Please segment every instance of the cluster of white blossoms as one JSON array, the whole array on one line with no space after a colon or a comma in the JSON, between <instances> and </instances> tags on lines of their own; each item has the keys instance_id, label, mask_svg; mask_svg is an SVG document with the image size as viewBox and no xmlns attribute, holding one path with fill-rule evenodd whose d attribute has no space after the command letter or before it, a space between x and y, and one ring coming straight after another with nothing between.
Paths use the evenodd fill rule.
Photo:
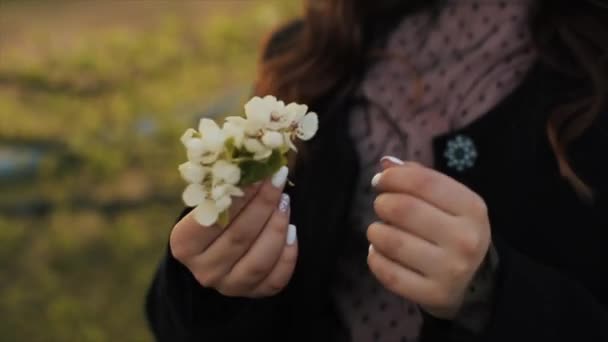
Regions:
<instances>
[{"instance_id":1,"label":"cluster of white blossoms","mask_svg":"<svg viewBox=\"0 0 608 342\"><path fill-rule=\"evenodd\" d=\"M254 97L245 106L245 117L237 116L226 117L222 128L212 119L200 119L198 130L188 129L180 138L187 151L188 161L179 166L179 170L184 180L189 183L182 195L186 206L194 207L194 219L203 226L210 226L219 221L224 226L228 220L228 209L232 203L232 197L244 196L241 187L263 179L271 175L288 162L284 155L290 150L296 151L293 139L309 140L316 134L318 127L318 118L315 113L309 112L306 105L291 103L287 105L273 96L262 97Z\"/></svg>"}]
</instances>

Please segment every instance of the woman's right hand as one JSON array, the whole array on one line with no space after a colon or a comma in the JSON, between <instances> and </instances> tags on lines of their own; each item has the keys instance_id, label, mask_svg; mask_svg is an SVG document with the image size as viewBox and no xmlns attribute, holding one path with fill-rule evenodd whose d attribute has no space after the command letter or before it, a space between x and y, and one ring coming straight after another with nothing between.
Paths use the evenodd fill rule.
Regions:
<instances>
[{"instance_id":1,"label":"woman's right hand","mask_svg":"<svg viewBox=\"0 0 608 342\"><path fill-rule=\"evenodd\" d=\"M296 227L289 224L289 197L282 192L287 179L288 168L284 167L270 179L245 189L245 197L236 198L230 210L231 223L225 228L217 227L203 227L194 220L192 211L174 226L170 239L170 245L173 256L187 267L202 286L215 289L225 296L257 298L275 295L285 287L291 278L297 259Z\"/></svg>"}]
</instances>

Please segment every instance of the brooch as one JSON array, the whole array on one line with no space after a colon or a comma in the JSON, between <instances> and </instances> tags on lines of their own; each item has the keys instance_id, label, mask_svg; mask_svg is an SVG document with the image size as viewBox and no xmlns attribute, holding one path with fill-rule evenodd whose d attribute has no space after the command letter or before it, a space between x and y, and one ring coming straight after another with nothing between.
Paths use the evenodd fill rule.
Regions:
<instances>
[{"instance_id":1,"label":"brooch","mask_svg":"<svg viewBox=\"0 0 608 342\"><path fill-rule=\"evenodd\" d=\"M447 166L459 172L462 172L473 167L474 166L478 155L477 150L473 141L471 138L463 135L458 135L447 142L444 156L447 161Z\"/></svg>"}]
</instances>

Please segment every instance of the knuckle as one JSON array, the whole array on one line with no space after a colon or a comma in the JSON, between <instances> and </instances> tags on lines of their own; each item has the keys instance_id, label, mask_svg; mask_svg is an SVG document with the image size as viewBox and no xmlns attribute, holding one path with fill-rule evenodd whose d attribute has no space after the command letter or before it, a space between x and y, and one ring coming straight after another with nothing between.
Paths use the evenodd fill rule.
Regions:
<instances>
[{"instance_id":1,"label":"knuckle","mask_svg":"<svg viewBox=\"0 0 608 342\"><path fill-rule=\"evenodd\" d=\"M434 178L432 174L428 172L424 172L422 168L412 168L412 176L410 179L412 189L419 193L425 193L429 191L434 185Z\"/></svg>"},{"instance_id":2,"label":"knuckle","mask_svg":"<svg viewBox=\"0 0 608 342\"><path fill-rule=\"evenodd\" d=\"M272 281L274 282L270 282L267 286L267 291L272 295L274 295L278 293L283 290L286 285L286 282Z\"/></svg>"},{"instance_id":3,"label":"knuckle","mask_svg":"<svg viewBox=\"0 0 608 342\"><path fill-rule=\"evenodd\" d=\"M383 203L385 199L386 196L382 194L375 197L373 204L374 209L377 213L381 213L383 209L384 205Z\"/></svg>"},{"instance_id":4,"label":"knuckle","mask_svg":"<svg viewBox=\"0 0 608 342\"><path fill-rule=\"evenodd\" d=\"M392 168L385 169L383 172L383 176L382 174L383 181L388 180L392 180L396 178L400 172L400 168L390 167Z\"/></svg>"},{"instance_id":5,"label":"knuckle","mask_svg":"<svg viewBox=\"0 0 608 342\"><path fill-rule=\"evenodd\" d=\"M379 239L380 232L379 234L379 232L382 228L380 224L381 223L376 222L369 224L366 234L368 241L372 243L376 243Z\"/></svg>"},{"instance_id":6,"label":"knuckle","mask_svg":"<svg viewBox=\"0 0 608 342\"><path fill-rule=\"evenodd\" d=\"M368 264L370 268L382 282L386 287L392 290L395 290L399 288L399 278L397 274L393 271L389 270L386 266L379 262L379 259L373 254L368 257Z\"/></svg>"},{"instance_id":7,"label":"knuckle","mask_svg":"<svg viewBox=\"0 0 608 342\"><path fill-rule=\"evenodd\" d=\"M267 265L253 265L249 267L249 268L245 270L244 275L242 278L244 282L250 282L251 280L255 280L260 279L269 274L271 270L270 269Z\"/></svg>"},{"instance_id":8,"label":"knuckle","mask_svg":"<svg viewBox=\"0 0 608 342\"><path fill-rule=\"evenodd\" d=\"M246 244L249 240L247 236L246 235L236 234L231 234L229 237L229 244L235 247L240 247L246 245Z\"/></svg>"},{"instance_id":9,"label":"knuckle","mask_svg":"<svg viewBox=\"0 0 608 342\"><path fill-rule=\"evenodd\" d=\"M268 296L274 296L280 293L283 289L276 289L272 288L274 289L269 289L268 294Z\"/></svg>"},{"instance_id":10,"label":"knuckle","mask_svg":"<svg viewBox=\"0 0 608 342\"><path fill-rule=\"evenodd\" d=\"M287 229L289 223L287 217L280 215L277 218L275 213L275 217L273 220L269 221L269 225L268 229L270 229L274 232L280 235L284 235L286 233Z\"/></svg>"},{"instance_id":11,"label":"knuckle","mask_svg":"<svg viewBox=\"0 0 608 342\"><path fill-rule=\"evenodd\" d=\"M282 256L282 258L281 262L285 265L292 267L293 266L297 263L298 257L297 253L286 253L286 254Z\"/></svg>"},{"instance_id":12,"label":"knuckle","mask_svg":"<svg viewBox=\"0 0 608 342\"><path fill-rule=\"evenodd\" d=\"M269 207L274 207L274 206L278 200L278 193L274 189L269 186L263 186L258 193L257 198L262 205Z\"/></svg>"},{"instance_id":13,"label":"knuckle","mask_svg":"<svg viewBox=\"0 0 608 342\"><path fill-rule=\"evenodd\" d=\"M181 240L176 232L175 226L170 235L169 242L171 253L177 260L183 262L191 256L191 253L185 244Z\"/></svg>"},{"instance_id":14,"label":"knuckle","mask_svg":"<svg viewBox=\"0 0 608 342\"><path fill-rule=\"evenodd\" d=\"M246 297L253 299L258 299L268 297L268 295L262 290L257 290L252 292Z\"/></svg>"},{"instance_id":15,"label":"knuckle","mask_svg":"<svg viewBox=\"0 0 608 342\"><path fill-rule=\"evenodd\" d=\"M394 200L390 195L386 194L382 194L377 196L374 202L374 207L379 216L383 216L387 218L391 218L393 222L394 221L403 214L403 209L401 204Z\"/></svg>"},{"instance_id":16,"label":"knuckle","mask_svg":"<svg viewBox=\"0 0 608 342\"><path fill-rule=\"evenodd\" d=\"M405 246L405 242L403 238L398 236L391 236L387 234L384 238L384 243L387 250L387 251L396 252L402 250L400 249L406 248Z\"/></svg>"},{"instance_id":17,"label":"knuckle","mask_svg":"<svg viewBox=\"0 0 608 342\"><path fill-rule=\"evenodd\" d=\"M263 286L264 292L271 294L269 295L274 295L284 290L285 288L288 284L290 280L290 277L282 276L280 277L276 277L272 279L267 280Z\"/></svg>"},{"instance_id":18,"label":"knuckle","mask_svg":"<svg viewBox=\"0 0 608 342\"><path fill-rule=\"evenodd\" d=\"M484 241L480 233L473 231L465 235L464 233L460 235L461 237L458 242L458 246L460 251L462 252L465 257L470 258L475 258L480 252L483 248Z\"/></svg>"},{"instance_id":19,"label":"knuckle","mask_svg":"<svg viewBox=\"0 0 608 342\"><path fill-rule=\"evenodd\" d=\"M170 242L170 246L171 252L174 258L183 263L190 257L190 253L187 250L183 244L175 243Z\"/></svg>"},{"instance_id":20,"label":"knuckle","mask_svg":"<svg viewBox=\"0 0 608 342\"><path fill-rule=\"evenodd\" d=\"M449 264L447 272L449 279L453 280L460 279L467 275L469 272L470 268L469 264L463 261L453 261Z\"/></svg>"},{"instance_id":21,"label":"knuckle","mask_svg":"<svg viewBox=\"0 0 608 342\"><path fill-rule=\"evenodd\" d=\"M430 288L428 296L428 302L433 306L443 306L451 301L450 291L446 290L445 287L439 284L436 284Z\"/></svg>"},{"instance_id":22,"label":"knuckle","mask_svg":"<svg viewBox=\"0 0 608 342\"><path fill-rule=\"evenodd\" d=\"M256 236L254 230L250 229L244 229L237 232L234 231L227 233L228 237L228 242L232 247L237 248L245 247L252 243Z\"/></svg>"},{"instance_id":23,"label":"knuckle","mask_svg":"<svg viewBox=\"0 0 608 342\"><path fill-rule=\"evenodd\" d=\"M390 200L390 197L386 202L386 211L387 215L388 215L396 220L396 219L401 217L403 213L403 212L408 210L408 206L407 201L403 201L403 203L400 203L394 200Z\"/></svg>"},{"instance_id":24,"label":"knuckle","mask_svg":"<svg viewBox=\"0 0 608 342\"><path fill-rule=\"evenodd\" d=\"M213 272L197 271L192 271L193 275L200 285L204 287L211 288L215 288L219 281L219 278L212 273Z\"/></svg>"},{"instance_id":25,"label":"knuckle","mask_svg":"<svg viewBox=\"0 0 608 342\"><path fill-rule=\"evenodd\" d=\"M250 298L258 299L270 297L273 295L269 290L265 289L262 289L258 290L254 291L256 292L251 293Z\"/></svg>"},{"instance_id":26,"label":"knuckle","mask_svg":"<svg viewBox=\"0 0 608 342\"><path fill-rule=\"evenodd\" d=\"M475 213L481 217L487 217L488 215L488 208L486 203L480 196L476 195L474 199L472 201L472 206Z\"/></svg>"},{"instance_id":27,"label":"knuckle","mask_svg":"<svg viewBox=\"0 0 608 342\"><path fill-rule=\"evenodd\" d=\"M228 297L233 297L240 296L240 292L238 291L234 288L230 286L226 285L225 285L217 288L215 289L222 295Z\"/></svg>"},{"instance_id":28,"label":"knuckle","mask_svg":"<svg viewBox=\"0 0 608 342\"><path fill-rule=\"evenodd\" d=\"M396 205L394 211L394 215L397 219L399 223L405 226L411 221L411 218L416 211L419 210L420 206L416 199L412 197L408 196L402 196L399 201Z\"/></svg>"},{"instance_id":29,"label":"knuckle","mask_svg":"<svg viewBox=\"0 0 608 342\"><path fill-rule=\"evenodd\" d=\"M394 271L384 270L382 273L382 277L384 280L385 285L390 289L394 290L395 291L399 289L400 285L399 277L398 276Z\"/></svg>"}]
</instances>

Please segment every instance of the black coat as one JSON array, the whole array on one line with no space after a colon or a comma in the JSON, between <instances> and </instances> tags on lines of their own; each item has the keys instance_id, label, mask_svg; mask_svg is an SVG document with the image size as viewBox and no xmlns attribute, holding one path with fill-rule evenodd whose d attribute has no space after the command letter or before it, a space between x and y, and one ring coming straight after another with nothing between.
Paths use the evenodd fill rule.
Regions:
<instances>
[{"instance_id":1,"label":"black coat","mask_svg":"<svg viewBox=\"0 0 608 342\"><path fill-rule=\"evenodd\" d=\"M583 91L579 80L565 78L539 61L529 73L522 85L492 111L464 128L434 139L435 168L460 181L482 196L488 205L494 243L501 258L490 321L483 335L465 340L495 341L608 341L608 220L606 212L608 205L608 112L602 113L590 129L570 147L569 154L576 171L595 191L595 200L591 205L582 200L561 176L546 135L547 116L556 106ZM340 321L331 300L329 286L339 250L344 247L338 237L349 228L347 218L358 168L357 157L347 129L347 114L353 98L350 87L311 106L321 117L320 130L290 177L297 186L289 190L292 197L292 222L298 226L299 257L294 276L286 289L275 297L263 299L228 298L199 285L188 270L168 253L160 265L148 295L146 310L151 327L158 341L348 341L347 331ZM471 137L477 147L478 158L474 167L461 172L448 168L444 154L446 143L456 135ZM453 341L450 322L425 317L422 340ZM286 38L275 38L275 45ZM363 69L353 74L362 75Z\"/></svg>"}]
</instances>

